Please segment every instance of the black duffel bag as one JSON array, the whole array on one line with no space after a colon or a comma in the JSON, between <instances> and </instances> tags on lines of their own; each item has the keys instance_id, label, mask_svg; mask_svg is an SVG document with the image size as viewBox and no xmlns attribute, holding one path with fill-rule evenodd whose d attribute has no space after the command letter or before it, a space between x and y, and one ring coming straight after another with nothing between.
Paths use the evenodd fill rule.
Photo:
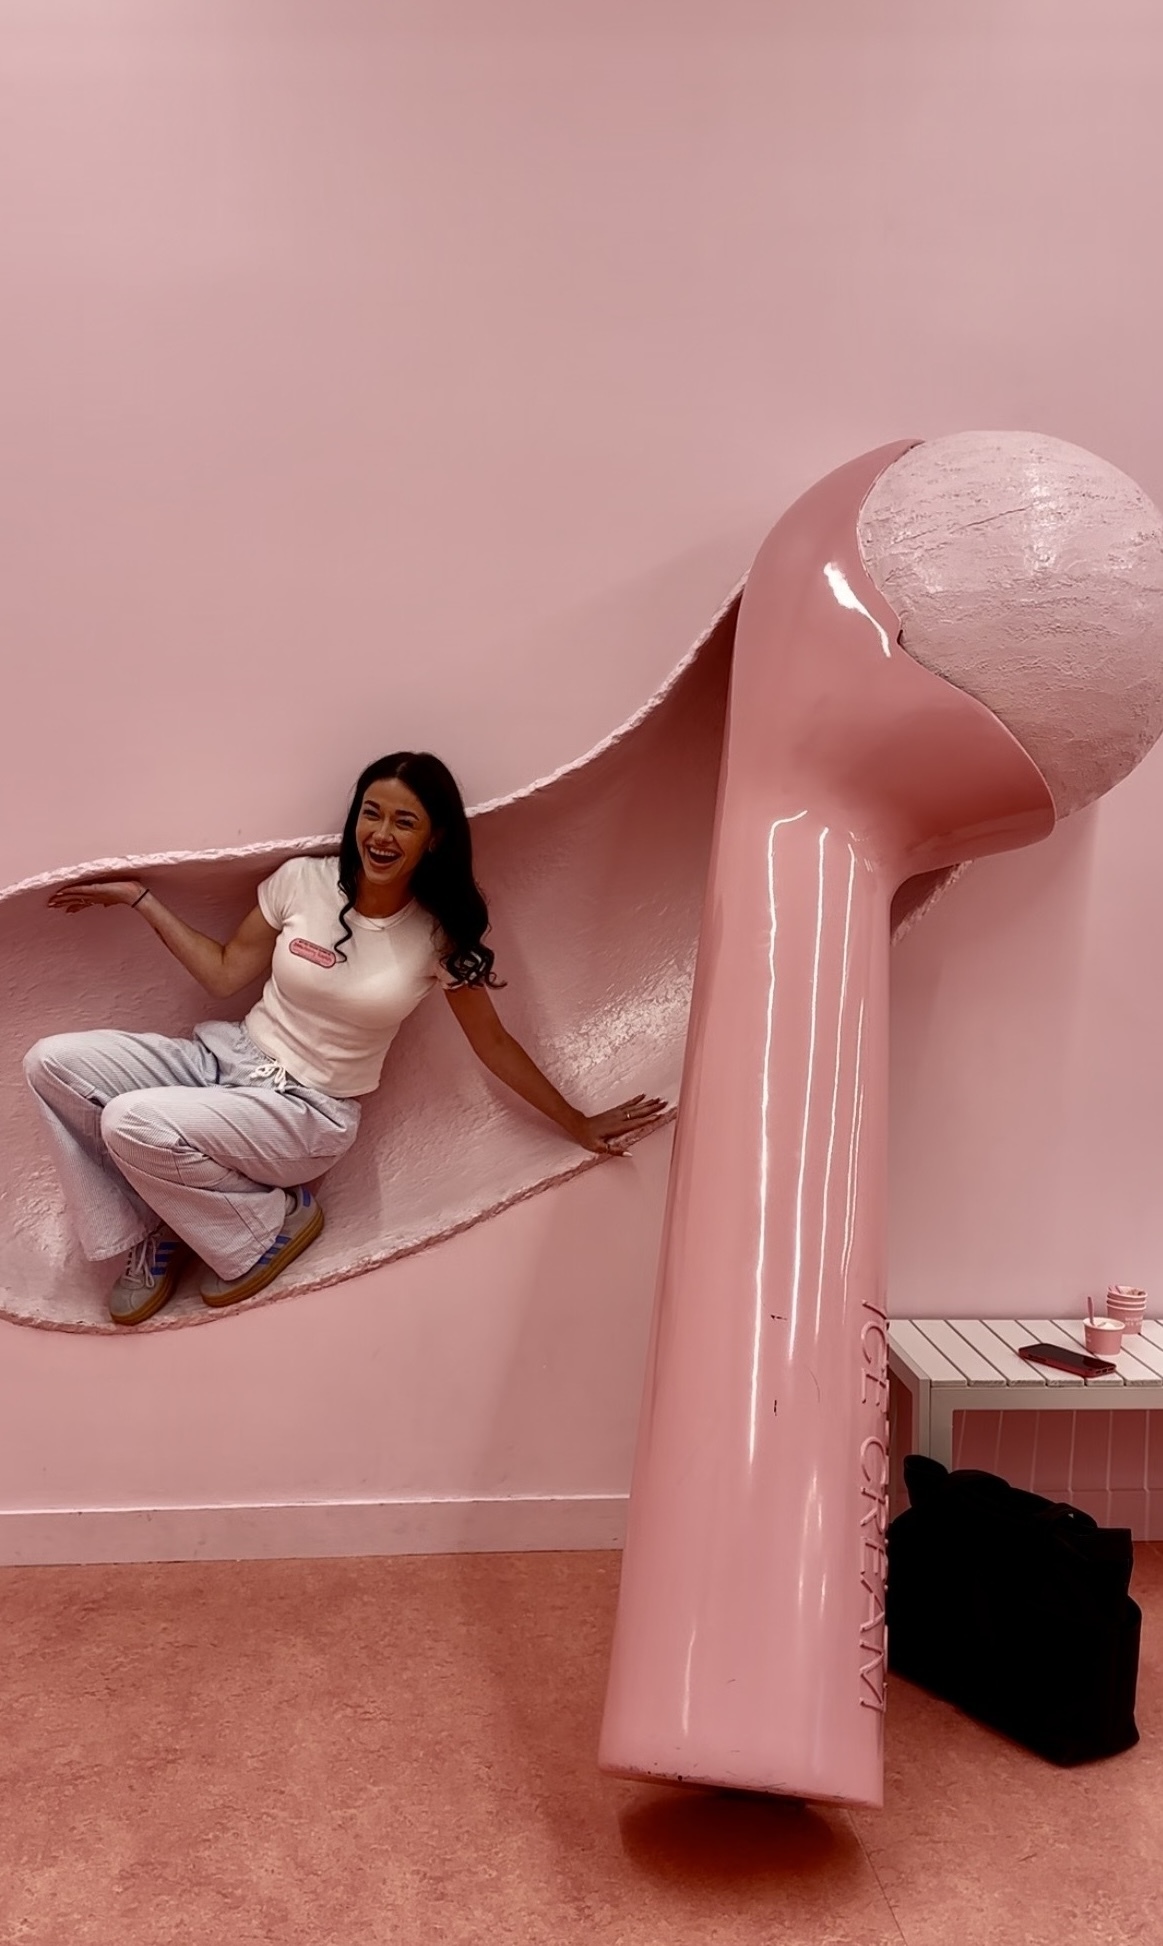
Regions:
<instances>
[{"instance_id":1,"label":"black duffel bag","mask_svg":"<svg viewBox=\"0 0 1163 1946\"><path fill-rule=\"evenodd\" d=\"M1134 1556L1130 1530L1100 1528L1092 1516L1019 1489L984 1471L949 1471L932 1459L913 1454L904 1461L910 1507L889 1524L886 1612L889 1668L1057 1764L1069 1765L1122 1752L1139 1741L1134 1715L1142 1613L1128 1592Z\"/></svg>"}]
</instances>

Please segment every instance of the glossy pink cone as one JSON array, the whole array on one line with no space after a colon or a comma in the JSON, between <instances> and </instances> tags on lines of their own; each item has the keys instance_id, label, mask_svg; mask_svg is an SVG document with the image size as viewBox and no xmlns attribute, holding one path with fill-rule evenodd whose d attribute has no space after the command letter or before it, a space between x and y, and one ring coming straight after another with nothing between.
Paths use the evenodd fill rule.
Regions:
<instances>
[{"instance_id":1,"label":"glossy pink cone","mask_svg":"<svg viewBox=\"0 0 1163 1946\"><path fill-rule=\"evenodd\" d=\"M857 513L873 481L908 445L892 445L845 466L804 495L768 537L747 585L739 621L715 841L704 914L600 1758L609 1771L876 1805L881 1801L886 1490L885 1184L889 906L895 888L908 876L1043 838L1055 822L1050 794L1036 765L989 710L917 664L897 646L898 621L860 566Z\"/></svg>"}]
</instances>

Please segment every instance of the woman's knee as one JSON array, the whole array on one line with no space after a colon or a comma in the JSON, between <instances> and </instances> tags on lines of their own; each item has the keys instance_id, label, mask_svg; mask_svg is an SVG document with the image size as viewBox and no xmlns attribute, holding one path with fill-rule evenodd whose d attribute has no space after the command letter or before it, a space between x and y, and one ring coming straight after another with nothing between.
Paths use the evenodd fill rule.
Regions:
<instances>
[{"instance_id":1,"label":"woman's knee","mask_svg":"<svg viewBox=\"0 0 1163 1946\"><path fill-rule=\"evenodd\" d=\"M125 1147L164 1147L173 1144L173 1131L164 1126L151 1099L158 1091L145 1089L123 1093L111 1099L101 1112L100 1131L103 1142L114 1153Z\"/></svg>"},{"instance_id":2,"label":"woman's knee","mask_svg":"<svg viewBox=\"0 0 1163 1946\"><path fill-rule=\"evenodd\" d=\"M46 1085L54 1084L69 1086L72 1080L71 1061L74 1065L86 1037L80 1034L60 1034L40 1038L23 1056L23 1069L25 1077L33 1091L40 1094Z\"/></svg>"}]
</instances>

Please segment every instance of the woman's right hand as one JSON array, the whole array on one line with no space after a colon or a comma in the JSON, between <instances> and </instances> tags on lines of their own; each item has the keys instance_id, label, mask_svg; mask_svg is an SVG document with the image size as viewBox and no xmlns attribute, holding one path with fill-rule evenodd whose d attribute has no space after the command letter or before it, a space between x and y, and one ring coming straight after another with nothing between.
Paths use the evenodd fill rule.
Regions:
<instances>
[{"instance_id":1,"label":"woman's right hand","mask_svg":"<svg viewBox=\"0 0 1163 1946\"><path fill-rule=\"evenodd\" d=\"M137 879L107 879L84 884L61 886L48 899L49 908L69 912L75 912L91 906L132 906L141 899L147 888Z\"/></svg>"}]
</instances>

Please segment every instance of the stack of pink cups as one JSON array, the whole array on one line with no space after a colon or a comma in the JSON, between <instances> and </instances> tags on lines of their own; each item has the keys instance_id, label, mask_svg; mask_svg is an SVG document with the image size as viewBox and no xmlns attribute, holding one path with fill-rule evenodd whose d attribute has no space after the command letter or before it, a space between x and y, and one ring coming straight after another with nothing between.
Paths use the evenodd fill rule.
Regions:
<instances>
[{"instance_id":1,"label":"stack of pink cups","mask_svg":"<svg viewBox=\"0 0 1163 1946\"><path fill-rule=\"evenodd\" d=\"M1125 1335L1139 1334L1145 1310L1146 1292L1136 1287L1114 1285L1108 1289L1106 1304L1107 1316L1122 1323Z\"/></svg>"}]
</instances>

